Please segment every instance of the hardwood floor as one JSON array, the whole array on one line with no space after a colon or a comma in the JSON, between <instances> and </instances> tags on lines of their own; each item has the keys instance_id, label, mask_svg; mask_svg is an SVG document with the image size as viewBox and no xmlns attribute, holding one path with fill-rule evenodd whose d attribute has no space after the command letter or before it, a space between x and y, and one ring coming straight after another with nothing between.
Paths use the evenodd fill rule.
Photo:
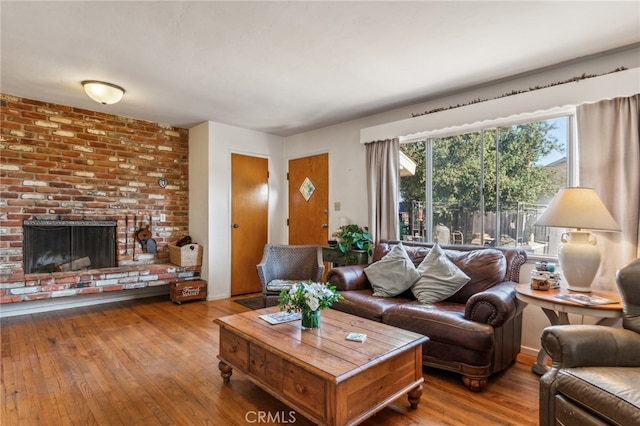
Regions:
<instances>
[{"instance_id":1,"label":"hardwood floor","mask_svg":"<svg viewBox=\"0 0 640 426\"><path fill-rule=\"evenodd\" d=\"M1 367L2 402L0 425L223 425L278 424L312 425L312 423L257 387L239 372L234 372L230 383L224 385L217 366L218 328L212 321L217 317L245 311L244 307L230 299L208 302L194 302L176 305L161 297L1 319L2 362ZM424 369L424 392L418 409L410 410L405 396L365 421L362 425L536 425L538 417L538 377L529 370L534 357L522 356L505 372L490 377L488 388L483 393L472 393L465 388L457 375L433 369Z\"/></svg>"}]
</instances>

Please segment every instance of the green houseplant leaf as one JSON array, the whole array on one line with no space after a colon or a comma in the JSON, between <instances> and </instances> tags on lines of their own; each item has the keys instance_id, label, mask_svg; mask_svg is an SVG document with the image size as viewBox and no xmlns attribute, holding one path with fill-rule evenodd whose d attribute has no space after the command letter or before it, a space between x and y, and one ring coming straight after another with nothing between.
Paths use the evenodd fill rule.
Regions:
<instances>
[{"instance_id":1,"label":"green houseplant leaf","mask_svg":"<svg viewBox=\"0 0 640 426\"><path fill-rule=\"evenodd\" d=\"M347 265L351 265L356 264L358 258L355 251L362 251L371 256L373 243L372 237L369 233L367 227L361 227L355 224L351 224L349 225L340 226L340 231L335 234L338 240L336 248L342 257L344 257L344 263Z\"/></svg>"}]
</instances>

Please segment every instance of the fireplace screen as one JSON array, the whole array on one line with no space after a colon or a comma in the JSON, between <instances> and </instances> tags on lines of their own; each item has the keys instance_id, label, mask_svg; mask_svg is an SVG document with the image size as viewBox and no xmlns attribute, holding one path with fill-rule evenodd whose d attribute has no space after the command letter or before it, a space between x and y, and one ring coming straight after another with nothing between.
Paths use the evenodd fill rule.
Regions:
<instances>
[{"instance_id":1,"label":"fireplace screen","mask_svg":"<svg viewBox=\"0 0 640 426\"><path fill-rule=\"evenodd\" d=\"M25 273L36 273L104 268L116 266L116 221L89 221L29 220L24 222L23 260Z\"/></svg>"}]
</instances>

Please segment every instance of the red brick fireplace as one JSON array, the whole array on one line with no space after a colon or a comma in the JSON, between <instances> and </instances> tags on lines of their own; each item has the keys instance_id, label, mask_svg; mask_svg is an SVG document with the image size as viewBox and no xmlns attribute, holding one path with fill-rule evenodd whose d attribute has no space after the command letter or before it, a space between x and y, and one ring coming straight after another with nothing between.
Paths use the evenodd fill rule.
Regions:
<instances>
[{"instance_id":1,"label":"red brick fireplace","mask_svg":"<svg viewBox=\"0 0 640 426\"><path fill-rule=\"evenodd\" d=\"M168 263L167 245L188 234L188 130L114 115L1 94L0 99L0 223L0 303L6 303L138 288L188 279L198 275L197 268L181 268ZM107 221L115 223L115 268L70 272L48 272L25 275L23 223L33 221ZM142 246L135 239L135 232L148 226L157 245L156 256L142 256Z\"/></svg>"}]
</instances>

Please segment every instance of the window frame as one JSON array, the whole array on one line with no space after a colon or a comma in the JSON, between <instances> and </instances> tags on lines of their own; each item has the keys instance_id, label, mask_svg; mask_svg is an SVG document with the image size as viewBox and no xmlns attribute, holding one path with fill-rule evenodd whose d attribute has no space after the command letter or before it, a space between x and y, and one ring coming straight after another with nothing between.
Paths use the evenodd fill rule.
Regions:
<instances>
[{"instance_id":1,"label":"window frame","mask_svg":"<svg viewBox=\"0 0 640 426\"><path fill-rule=\"evenodd\" d=\"M579 158L577 147L578 141L576 119L576 110L574 106L560 108L555 108L551 111L541 111L533 113L521 114L511 117L485 121L469 125L458 126L429 132L423 132L418 136L414 135L400 138L400 145L405 144L425 141L425 194L426 208L425 225L426 235L430 236L431 243L434 235L433 218L433 159L432 152L433 144L436 139L475 132L481 132L481 148L484 152L484 131L491 130L497 131L499 129L538 121L542 121L564 117L568 118L566 141L566 156L567 160L566 175L566 187L579 186L578 173ZM530 253L529 258L533 260L556 259L558 255L546 254L542 255ZM479 185L484 189L485 163L484 156L481 160L482 170ZM484 212L484 194L481 193L480 205ZM481 226L481 236L484 231L484 222ZM499 162L498 155L495 160Z\"/></svg>"}]
</instances>

